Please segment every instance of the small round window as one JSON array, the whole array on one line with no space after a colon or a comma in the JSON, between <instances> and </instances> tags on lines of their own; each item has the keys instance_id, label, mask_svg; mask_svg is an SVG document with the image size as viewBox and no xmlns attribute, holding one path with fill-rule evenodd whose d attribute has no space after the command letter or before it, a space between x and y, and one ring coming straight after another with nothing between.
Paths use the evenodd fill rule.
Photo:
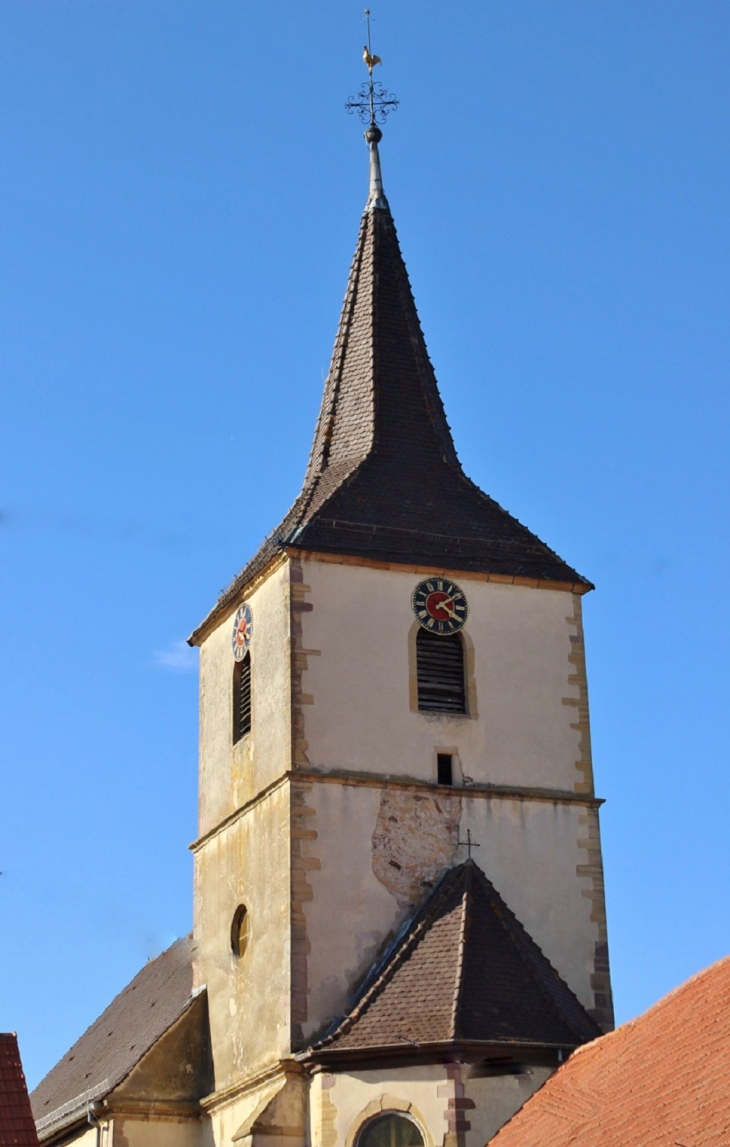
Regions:
<instances>
[{"instance_id":1,"label":"small round window","mask_svg":"<svg viewBox=\"0 0 730 1147\"><path fill-rule=\"evenodd\" d=\"M362 1130L358 1138L357 1147L424 1147L423 1137L417 1125L410 1119L402 1115L394 1114L383 1114L368 1122Z\"/></svg>"},{"instance_id":2,"label":"small round window","mask_svg":"<svg viewBox=\"0 0 730 1147\"><path fill-rule=\"evenodd\" d=\"M243 905L239 905L234 914L231 929L231 947L234 954L238 957L242 957L247 947L249 936L249 921L247 908Z\"/></svg>"}]
</instances>

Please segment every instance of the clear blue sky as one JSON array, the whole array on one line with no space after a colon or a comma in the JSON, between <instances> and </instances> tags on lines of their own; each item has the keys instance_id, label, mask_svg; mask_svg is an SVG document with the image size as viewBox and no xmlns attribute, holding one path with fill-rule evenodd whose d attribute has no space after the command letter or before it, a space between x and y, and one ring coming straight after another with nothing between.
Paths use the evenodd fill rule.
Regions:
<instances>
[{"instance_id":1,"label":"clear blue sky","mask_svg":"<svg viewBox=\"0 0 730 1147\"><path fill-rule=\"evenodd\" d=\"M145 961L191 927L191 841L196 833L196 659L181 643L299 491L366 190L366 148L343 100L362 83L363 7L343 0L1 0L0 9L0 251L2 776L0 1029L17 1029L29 1078L34 1084ZM730 948L728 897L728 498L730 5L720 0L461 0L381 0L374 11L374 48L385 60L381 78L402 99L382 146L385 182L460 456L469 475L598 585L585 604L597 788L602 797L611 951L618 1017L625 1020Z\"/></svg>"}]
</instances>

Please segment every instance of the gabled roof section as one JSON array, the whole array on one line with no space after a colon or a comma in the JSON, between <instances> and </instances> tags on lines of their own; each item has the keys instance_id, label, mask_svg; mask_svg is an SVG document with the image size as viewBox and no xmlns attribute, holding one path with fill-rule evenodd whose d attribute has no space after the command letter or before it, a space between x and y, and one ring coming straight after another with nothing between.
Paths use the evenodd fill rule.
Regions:
<instances>
[{"instance_id":1,"label":"gabled roof section","mask_svg":"<svg viewBox=\"0 0 730 1147\"><path fill-rule=\"evenodd\" d=\"M189 936L178 941L158 957L147 964L45 1077L31 1095L33 1111L41 1137L45 1138L82 1116L89 1101L97 1101L110 1093L130 1072L150 1049L193 1004L193 938Z\"/></svg>"},{"instance_id":2,"label":"gabled roof section","mask_svg":"<svg viewBox=\"0 0 730 1147\"><path fill-rule=\"evenodd\" d=\"M16 1033L0 1033L0 1147L37 1147L38 1141L18 1046Z\"/></svg>"},{"instance_id":3,"label":"gabled roof section","mask_svg":"<svg viewBox=\"0 0 730 1147\"><path fill-rule=\"evenodd\" d=\"M413 919L405 934L398 940L373 980L364 988L349 1015L309 1053L314 1059L334 1053L398 1047L404 1051L413 1045L480 1044L570 1049L597 1037L601 1031L475 863L471 860L449 871Z\"/></svg>"},{"instance_id":4,"label":"gabled roof section","mask_svg":"<svg viewBox=\"0 0 730 1147\"><path fill-rule=\"evenodd\" d=\"M289 513L223 595L201 629L218 615L273 558L287 547L370 559L573 584L586 590L591 584L465 476L459 463L420 323L391 212L381 189L376 195L371 185L371 197L364 212L303 489ZM377 140L370 140L371 162L374 152L378 180Z\"/></svg>"},{"instance_id":5,"label":"gabled roof section","mask_svg":"<svg viewBox=\"0 0 730 1147\"><path fill-rule=\"evenodd\" d=\"M495 1147L525 1147L528 1143L549 1147L661 1147L677 1144L693 1147L724 1147L730 1140L730 1099L727 1082L730 1077L730 957L726 957L684 983L639 1017L574 1053L489 1143Z\"/></svg>"}]
</instances>

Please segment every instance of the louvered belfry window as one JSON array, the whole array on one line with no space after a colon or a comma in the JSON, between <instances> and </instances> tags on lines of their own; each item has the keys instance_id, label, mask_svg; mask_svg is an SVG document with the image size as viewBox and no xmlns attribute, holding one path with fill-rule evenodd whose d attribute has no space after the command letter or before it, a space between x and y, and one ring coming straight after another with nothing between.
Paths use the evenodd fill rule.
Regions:
<instances>
[{"instance_id":1,"label":"louvered belfry window","mask_svg":"<svg viewBox=\"0 0 730 1147\"><path fill-rule=\"evenodd\" d=\"M245 655L241 661L236 662L234 669L233 696L233 744L237 742L251 730L251 667L250 650Z\"/></svg>"},{"instance_id":2,"label":"louvered belfry window","mask_svg":"<svg viewBox=\"0 0 730 1147\"><path fill-rule=\"evenodd\" d=\"M420 628L416 639L418 702L418 710L466 713L466 699L464 665L464 648L460 634L438 635Z\"/></svg>"}]
</instances>

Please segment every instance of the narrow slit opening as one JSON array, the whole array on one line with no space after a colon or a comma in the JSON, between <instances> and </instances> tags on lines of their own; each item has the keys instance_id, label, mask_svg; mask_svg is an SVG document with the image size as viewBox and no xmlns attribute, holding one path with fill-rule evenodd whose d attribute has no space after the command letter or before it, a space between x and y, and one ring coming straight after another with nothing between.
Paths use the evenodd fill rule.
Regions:
<instances>
[{"instance_id":1,"label":"narrow slit opening","mask_svg":"<svg viewBox=\"0 0 730 1147\"><path fill-rule=\"evenodd\" d=\"M438 784L452 786L453 782L452 754L447 754L437 753L437 778Z\"/></svg>"}]
</instances>

